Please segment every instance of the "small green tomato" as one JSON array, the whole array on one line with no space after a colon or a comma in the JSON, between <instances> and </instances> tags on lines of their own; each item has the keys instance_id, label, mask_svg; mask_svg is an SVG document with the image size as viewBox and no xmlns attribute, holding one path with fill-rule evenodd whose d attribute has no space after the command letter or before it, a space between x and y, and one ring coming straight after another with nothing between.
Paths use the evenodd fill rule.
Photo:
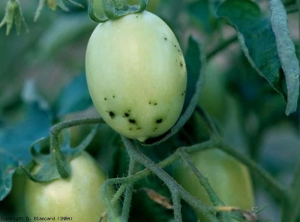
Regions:
<instances>
[{"instance_id":1,"label":"small green tomato","mask_svg":"<svg viewBox=\"0 0 300 222\"><path fill-rule=\"evenodd\" d=\"M58 221L62 220L61 217L67 217L72 218L72 221L77 222L87 221L94 222L98 222L102 214L106 209L101 196L101 187L107 178L106 177L92 157L88 153L84 152L71 161L70 164L72 171L71 177L66 180L59 179L48 183L37 183L33 182L28 179L25 190L25 203L27 215L31 217L44 218L48 217L53 219L53 221ZM34 172L39 168L37 167Z\"/></svg>"},{"instance_id":2,"label":"small green tomato","mask_svg":"<svg viewBox=\"0 0 300 222\"><path fill-rule=\"evenodd\" d=\"M89 90L94 104L97 110L107 124L120 134L132 139L136 139L143 142L149 138L153 138L161 135L170 129L176 122L181 112L185 97L187 76L186 71L186 67L183 55L177 39L169 27L158 17L149 12L145 11L141 13L127 15L117 20L109 21L99 24L95 29L88 43L86 55L86 73Z\"/></svg>"},{"instance_id":3,"label":"small green tomato","mask_svg":"<svg viewBox=\"0 0 300 222\"><path fill-rule=\"evenodd\" d=\"M252 183L248 169L241 163L221 150L216 149L212 149L190 154L190 156L195 166L207 179L213 189L226 206L231 206L246 210L250 210L254 205L254 197ZM210 198L205 189L200 184L199 180L193 173L188 170L188 168L178 161L174 166L174 177L178 183L195 197L202 201L205 205L212 205ZM210 220L206 216L199 212L197 212L198 218L202 222L209 222ZM237 222L238 220L233 219L232 222Z\"/></svg>"}]
</instances>

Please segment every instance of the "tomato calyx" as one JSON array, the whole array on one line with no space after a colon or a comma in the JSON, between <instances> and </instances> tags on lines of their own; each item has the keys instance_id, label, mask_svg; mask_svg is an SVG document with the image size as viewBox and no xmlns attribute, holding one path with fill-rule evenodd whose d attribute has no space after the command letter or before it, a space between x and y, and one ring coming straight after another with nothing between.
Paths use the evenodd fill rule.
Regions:
<instances>
[{"instance_id":1,"label":"tomato calyx","mask_svg":"<svg viewBox=\"0 0 300 222\"><path fill-rule=\"evenodd\" d=\"M30 152L32 157L32 161L28 164L26 166L20 165L19 166L28 179L34 182L41 183L47 183L60 178L64 179L68 179L71 175L70 161L80 155L88 145L96 134L99 125L96 125L80 144L75 147L72 147L70 141L70 136L69 131L62 131L63 135L62 139L61 144L58 144L58 149L52 148L54 147L53 138L53 133L51 138L42 138L36 141L32 144L30 148ZM62 122L60 126L63 124L70 124L71 121L65 121L67 122ZM32 172L33 167L38 167L34 174ZM54 135L57 139L58 134ZM55 124L54 127L58 127ZM52 126L52 131L54 131L53 128ZM52 143L49 142L52 141Z\"/></svg>"},{"instance_id":2,"label":"tomato calyx","mask_svg":"<svg viewBox=\"0 0 300 222\"><path fill-rule=\"evenodd\" d=\"M138 5L131 5L126 2L126 0L99 0L103 2L102 3L104 14L101 18L95 13L94 8L94 0L90 0L88 10L89 15L92 20L98 23L102 23L108 20L115 20L120 18L126 15L135 13L139 13L145 10L149 1L150 0L140 0Z\"/></svg>"}]
</instances>

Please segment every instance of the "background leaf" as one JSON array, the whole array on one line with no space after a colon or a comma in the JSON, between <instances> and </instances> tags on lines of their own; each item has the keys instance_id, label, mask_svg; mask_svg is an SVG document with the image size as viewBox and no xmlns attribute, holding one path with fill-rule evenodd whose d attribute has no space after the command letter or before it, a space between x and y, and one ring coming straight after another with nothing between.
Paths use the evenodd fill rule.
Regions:
<instances>
[{"instance_id":1,"label":"background leaf","mask_svg":"<svg viewBox=\"0 0 300 222\"><path fill-rule=\"evenodd\" d=\"M86 80L85 73L82 73L82 74L76 77L67 85L63 88L58 97L54 107L56 115L58 116L62 116L73 112L81 111L91 106L92 106L92 102L88 89Z\"/></svg>"},{"instance_id":2,"label":"background leaf","mask_svg":"<svg viewBox=\"0 0 300 222\"><path fill-rule=\"evenodd\" d=\"M285 86L284 77L281 73L281 65L278 54L276 42L269 18L263 16L257 4L249 0L226 0L217 8L216 15L220 18L226 19L225 20L238 31L238 37L241 47L247 58L251 64L261 76L268 80L268 81L274 89L283 95L285 99L287 98L285 90Z\"/></svg>"},{"instance_id":3,"label":"background leaf","mask_svg":"<svg viewBox=\"0 0 300 222\"><path fill-rule=\"evenodd\" d=\"M284 74L285 76L287 88L287 101L286 114L288 115L291 113L296 111L299 94L299 62L296 55L294 43L291 41L287 20L287 15L284 7L281 0L271 0L270 3L271 9L272 15L271 13L271 18L272 28L274 32L276 40L278 52Z\"/></svg>"},{"instance_id":4,"label":"background leaf","mask_svg":"<svg viewBox=\"0 0 300 222\"><path fill-rule=\"evenodd\" d=\"M198 1L192 2L187 5L187 10L189 14L193 21L200 25L206 32L211 34L215 29L217 26L217 20L213 14L213 6L211 1L207 0L201 0L203 1Z\"/></svg>"},{"instance_id":5,"label":"background leaf","mask_svg":"<svg viewBox=\"0 0 300 222\"><path fill-rule=\"evenodd\" d=\"M0 200L3 200L10 191L12 187L12 176L14 172L19 166L19 164L26 165L31 161L30 151L29 149L32 143L36 140L49 135L49 129L51 126L51 115L49 111L42 108L40 106L37 102L32 102L34 103L25 104L26 108L26 115L23 121L13 126L0 128L0 160L1 164L0 173Z\"/></svg>"}]
</instances>

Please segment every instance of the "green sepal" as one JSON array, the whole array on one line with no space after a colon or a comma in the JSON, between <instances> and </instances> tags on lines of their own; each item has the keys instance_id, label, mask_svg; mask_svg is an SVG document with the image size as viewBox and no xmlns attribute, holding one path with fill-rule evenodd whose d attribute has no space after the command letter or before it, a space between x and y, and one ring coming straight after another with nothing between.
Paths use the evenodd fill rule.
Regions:
<instances>
[{"instance_id":1,"label":"green sepal","mask_svg":"<svg viewBox=\"0 0 300 222\"><path fill-rule=\"evenodd\" d=\"M139 13L145 10L149 1L150 0L140 0L138 5L130 5L125 1L127 0L117 0L119 1L113 0L101 0L103 9L105 15L101 17L95 14L93 7L94 3L94 0L90 0L89 5L89 10L88 8L90 18L94 21L98 23L102 23L108 20L115 20L129 14Z\"/></svg>"},{"instance_id":2,"label":"green sepal","mask_svg":"<svg viewBox=\"0 0 300 222\"><path fill-rule=\"evenodd\" d=\"M23 15L20 4L18 0L10 0L7 2L5 15L3 19L0 24L0 28L6 24L7 26L6 31L6 35L9 35L10 32L14 22L15 22L16 27L18 36L20 34L21 24L23 22L25 26L27 33L28 31L28 29L24 18Z\"/></svg>"}]
</instances>

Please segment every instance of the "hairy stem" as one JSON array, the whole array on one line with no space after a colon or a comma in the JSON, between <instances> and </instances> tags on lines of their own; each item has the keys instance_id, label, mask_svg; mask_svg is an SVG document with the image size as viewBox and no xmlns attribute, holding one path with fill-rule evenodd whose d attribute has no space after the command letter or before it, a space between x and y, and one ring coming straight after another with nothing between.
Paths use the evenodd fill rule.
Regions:
<instances>
[{"instance_id":1,"label":"hairy stem","mask_svg":"<svg viewBox=\"0 0 300 222\"><path fill-rule=\"evenodd\" d=\"M62 122L51 127L50 130L50 146L51 152L55 161L56 166L59 173L61 177L65 179L69 177L70 175L70 168L69 163L65 160L64 156L63 156L59 146L59 139L58 137L60 133L63 129L78 125L85 124L92 124L99 123L103 120L100 118L85 118L81 119L73 120Z\"/></svg>"},{"instance_id":2,"label":"hairy stem","mask_svg":"<svg viewBox=\"0 0 300 222\"><path fill-rule=\"evenodd\" d=\"M212 207L207 206L200 201L185 190L168 174L142 153L137 148L133 143L133 142L127 139L123 139L125 145L130 156L143 165L149 169L165 183L171 192L172 193L175 189L181 197L195 208L200 210L211 222L215 222L220 221L215 217L214 212L214 208Z\"/></svg>"},{"instance_id":3,"label":"hairy stem","mask_svg":"<svg viewBox=\"0 0 300 222\"><path fill-rule=\"evenodd\" d=\"M122 212L122 216L123 220L128 221L129 217L131 202L133 193L134 183L129 183L131 184L128 184L125 192L125 196L123 206ZM130 158L129 170L128 171L128 176L131 176L135 171L137 163L136 162L134 159Z\"/></svg>"},{"instance_id":4,"label":"hairy stem","mask_svg":"<svg viewBox=\"0 0 300 222\"><path fill-rule=\"evenodd\" d=\"M171 192L172 196L173 207L174 211L174 218L176 222L180 222L182 221L181 206L181 202L180 202L181 200L180 196L176 191L172 191L174 192Z\"/></svg>"}]
</instances>

